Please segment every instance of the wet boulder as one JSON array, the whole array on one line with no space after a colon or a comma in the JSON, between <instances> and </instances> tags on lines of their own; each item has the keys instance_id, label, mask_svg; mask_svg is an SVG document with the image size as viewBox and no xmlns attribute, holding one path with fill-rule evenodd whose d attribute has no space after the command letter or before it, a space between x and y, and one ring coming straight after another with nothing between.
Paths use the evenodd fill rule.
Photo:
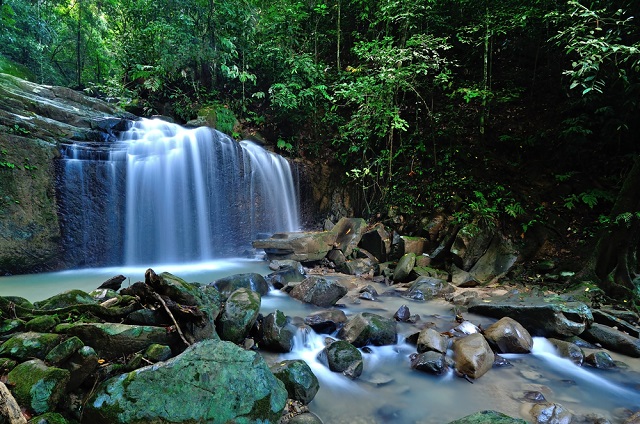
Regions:
<instances>
[{"instance_id":1,"label":"wet boulder","mask_svg":"<svg viewBox=\"0 0 640 424\"><path fill-rule=\"evenodd\" d=\"M306 277L304 270L301 265L297 262L298 266L284 266L269 274L264 279L276 289L280 289L286 285L291 282L302 282Z\"/></svg>"},{"instance_id":2,"label":"wet boulder","mask_svg":"<svg viewBox=\"0 0 640 424\"><path fill-rule=\"evenodd\" d=\"M347 341L339 340L332 343L323 350L320 354L321 361L325 361L330 370L334 372L340 372L353 379L354 379L360 376L363 370L363 360L361 352L353 345Z\"/></svg>"},{"instance_id":3,"label":"wet boulder","mask_svg":"<svg viewBox=\"0 0 640 424\"><path fill-rule=\"evenodd\" d=\"M533 406L531 410L531 415L535 424L570 424L573 418L573 414L561 405L554 403L540 403Z\"/></svg>"},{"instance_id":4,"label":"wet boulder","mask_svg":"<svg viewBox=\"0 0 640 424\"><path fill-rule=\"evenodd\" d=\"M324 333L331 334L347 321L347 317L343 311L338 309L330 309L316 312L309 315L304 318L304 323L312 328L318 333Z\"/></svg>"},{"instance_id":5,"label":"wet boulder","mask_svg":"<svg viewBox=\"0 0 640 424\"><path fill-rule=\"evenodd\" d=\"M556 298L548 298L523 294L514 291L506 295L489 299L479 299L470 301L468 312L496 318L509 317L520 323L533 336L556 337L568 337L581 334L593 321L593 317L588 306L581 302L566 301Z\"/></svg>"},{"instance_id":6,"label":"wet boulder","mask_svg":"<svg viewBox=\"0 0 640 424\"><path fill-rule=\"evenodd\" d=\"M530 353L533 346L533 339L527 330L516 321L508 317L504 317L486 329L484 334L489 344L495 347L499 353Z\"/></svg>"},{"instance_id":7,"label":"wet boulder","mask_svg":"<svg viewBox=\"0 0 640 424\"><path fill-rule=\"evenodd\" d=\"M580 336L586 340L593 343L598 343L607 349L633 357L640 357L640 340L613 328L600 324L594 323L586 330Z\"/></svg>"},{"instance_id":8,"label":"wet boulder","mask_svg":"<svg viewBox=\"0 0 640 424\"><path fill-rule=\"evenodd\" d=\"M395 312L393 317L396 321L403 322L407 322L411 316L409 308L405 305L401 305L397 311Z\"/></svg>"},{"instance_id":9,"label":"wet boulder","mask_svg":"<svg viewBox=\"0 0 640 424\"><path fill-rule=\"evenodd\" d=\"M411 273L415 265L416 256L415 253L405 253L399 260L393 273L393 277L392 278L394 282L403 282L408 280Z\"/></svg>"},{"instance_id":10,"label":"wet boulder","mask_svg":"<svg viewBox=\"0 0 640 424\"><path fill-rule=\"evenodd\" d=\"M417 278L410 287L408 291L403 296L410 299L419 301L430 300L445 292L447 284L446 281L436 278L423 276Z\"/></svg>"},{"instance_id":11,"label":"wet boulder","mask_svg":"<svg viewBox=\"0 0 640 424\"><path fill-rule=\"evenodd\" d=\"M418 353L421 353L431 351L437 352L443 354L447 352L448 346L448 338L432 328L424 328L419 334L417 342L417 349Z\"/></svg>"},{"instance_id":12,"label":"wet boulder","mask_svg":"<svg viewBox=\"0 0 640 424\"><path fill-rule=\"evenodd\" d=\"M240 288L246 288L256 292L263 296L269 292L269 287L264 277L257 273L243 273L241 274L237 274L225 277L217 280L211 284L213 286L219 291L222 297L222 300L226 300L233 292Z\"/></svg>"},{"instance_id":13,"label":"wet boulder","mask_svg":"<svg viewBox=\"0 0 640 424\"><path fill-rule=\"evenodd\" d=\"M0 346L0 357L9 357L21 361L34 358L44 359L51 350L61 342L62 338L60 335L47 333L25 332L27 333L19 333L10 338Z\"/></svg>"},{"instance_id":14,"label":"wet boulder","mask_svg":"<svg viewBox=\"0 0 640 424\"><path fill-rule=\"evenodd\" d=\"M484 411L478 412L451 422L447 424L485 424L489 423L496 424L526 424L527 421L520 419L514 418L499 412L490 410L486 410Z\"/></svg>"},{"instance_id":15,"label":"wet boulder","mask_svg":"<svg viewBox=\"0 0 640 424\"><path fill-rule=\"evenodd\" d=\"M465 337L456 339L453 344L454 357L456 370L461 374L468 376L475 379L479 378L492 368L494 360L494 354L484 337L479 332Z\"/></svg>"},{"instance_id":16,"label":"wet boulder","mask_svg":"<svg viewBox=\"0 0 640 424\"><path fill-rule=\"evenodd\" d=\"M271 370L275 376L277 378L284 383L289 398L300 402L305 405L311 402L320 388L319 382L317 378L305 361L299 360L292 360L282 361L271 366Z\"/></svg>"},{"instance_id":17,"label":"wet boulder","mask_svg":"<svg viewBox=\"0 0 640 424\"><path fill-rule=\"evenodd\" d=\"M102 383L86 404L83 414L83 421L95 424L122 424L135 422L160 423L181 423L210 422L215 423L238 422L278 422L286 403L287 393L283 383L276 378L260 355L252 351L244 350L230 342L206 340L191 346L181 354L165 362L152 365L110 379Z\"/></svg>"},{"instance_id":18,"label":"wet boulder","mask_svg":"<svg viewBox=\"0 0 640 424\"><path fill-rule=\"evenodd\" d=\"M570 342L552 338L548 339L555 347L559 356L569 359L574 363L579 366L583 364L584 358L584 353L582 349L577 345Z\"/></svg>"},{"instance_id":19,"label":"wet boulder","mask_svg":"<svg viewBox=\"0 0 640 424\"><path fill-rule=\"evenodd\" d=\"M351 318L347 322L338 333L338 337L352 344L357 347L362 347L368 345L380 346L385 345L392 345L397 343L397 330L395 321L373 313L363 312L355 315Z\"/></svg>"},{"instance_id":20,"label":"wet boulder","mask_svg":"<svg viewBox=\"0 0 640 424\"><path fill-rule=\"evenodd\" d=\"M7 376L7 384L12 388L12 392L17 402L22 406L38 414L53 410L64 395L70 376L69 371L62 369L53 367L49 367L41 360L37 359L33 359L22 363L15 367Z\"/></svg>"},{"instance_id":21,"label":"wet boulder","mask_svg":"<svg viewBox=\"0 0 640 424\"><path fill-rule=\"evenodd\" d=\"M78 323L76 324L61 324L56 327L57 332L71 336L76 336L88 346L92 347L102 358L113 359L128 355L144 349L155 343L170 345L174 345L180 340L176 332L169 332L163 327L142 326L113 323Z\"/></svg>"},{"instance_id":22,"label":"wet boulder","mask_svg":"<svg viewBox=\"0 0 640 424\"><path fill-rule=\"evenodd\" d=\"M322 277L314 276L310 276L293 288L289 295L304 302L316 305L322 307L328 307L332 306L348 292L347 288L336 281L330 280Z\"/></svg>"},{"instance_id":23,"label":"wet boulder","mask_svg":"<svg viewBox=\"0 0 640 424\"><path fill-rule=\"evenodd\" d=\"M608 353L603 351L598 352L594 352L585 357L584 362L589 365L595 368L602 369L611 369L617 367L612 357Z\"/></svg>"},{"instance_id":24,"label":"wet boulder","mask_svg":"<svg viewBox=\"0 0 640 424\"><path fill-rule=\"evenodd\" d=\"M265 316L262 322L262 339L260 343L261 347L269 351L282 353L286 353L291 351L293 345L293 341L297 328L291 323L291 319L285 315L282 311L278 310Z\"/></svg>"},{"instance_id":25,"label":"wet boulder","mask_svg":"<svg viewBox=\"0 0 640 424\"><path fill-rule=\"evenodd\" d=\"M230 295L225 304L224 309L217 322L218 333L221 339L233 342L238 344L242 342L248 334L257 319L261 303L261 297L259 293L246 288L239 288Z\"/></svg>"},{"instance_id":26,"label":"wet boulder","mask_svg":"<svg viewBox=\"0 0 640 424\"><path fill-rule=\"evenodd\" d=\"M410 359L411 361L411 368L414 369L436 375L440 375L447 371L448 367L446 356L442 353L431 351L427 351L422 353L412 355Z\"/></svg>"},{"instance_id":27,"label":"wet boulder","mask_svg":"<svg viewBox=\"0 0 640 424\"><path fill-rule=\"evenodd\" d=\"M330 231L335 235L334 247L343 252L346 257L349 257L360 242L367 225L365 220L361 218L352 218L342 217Z\"/></svg>"}]
</instances>

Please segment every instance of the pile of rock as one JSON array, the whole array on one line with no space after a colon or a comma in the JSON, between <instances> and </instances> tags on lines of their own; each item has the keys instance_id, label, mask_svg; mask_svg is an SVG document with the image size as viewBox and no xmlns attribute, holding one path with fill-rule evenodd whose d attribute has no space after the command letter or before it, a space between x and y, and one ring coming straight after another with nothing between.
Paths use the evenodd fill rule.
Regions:
<instances>
[{"instance_id":1,"label":"pile of rock","mask_svg":"<svg viewBox=\"0 0 640 424\"><path fill-rule=\"evenodd\" d=\"M5 318L0 327L0 365L6 375L6 388L0 382L1 416L14 423L30 421L63 423L72 420L89 423L174 422L278 422L289 400L304 405L312 400L320 385L305 362L291 361L277 364L272 372L265 361L256 351L237 346L252 337L264 347L279 351L288 351L295 328L281 312L277 311L265 317L259 316L261 298L270 288L260 274L241 274L225 278L208 285L186 282L168 273L158 275L147 269L145 280L118 291L104 287L90 293L73 290L33 304L22 298L0 296L0 309Z\"/></svg>"}]
</instances>

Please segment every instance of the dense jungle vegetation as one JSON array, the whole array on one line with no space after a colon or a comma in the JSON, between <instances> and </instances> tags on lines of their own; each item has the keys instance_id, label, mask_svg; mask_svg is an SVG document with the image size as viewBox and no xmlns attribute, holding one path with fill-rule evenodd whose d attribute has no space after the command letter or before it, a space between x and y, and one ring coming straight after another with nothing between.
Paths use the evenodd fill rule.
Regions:
<instances>
[{"instance_id":1,"label":"dense jungle vegetation","mask_svg":"<svg viewBox=\"0 0 640 424\"><path fill-rule=\"evenodd\" d=\"M638 159L640 69L640 2L633 0L590 1L542 0L383 0L0 0L0 69L45 84L66 85L116 102L138 115L164 114L183 122L212 111L217 115L218 128L235 137L260 134L284 155L331 163L358 192L359 214L384 220L405 216L405 231L419 234L434 212L445 210L460 223L499 226L505 232L525 239L537 225L553 229L568 257L582 255L581 277L597 279L607 294L624 299L637 293L635 278L640 237L640 163Z\"/></svg>"}]
</instances>

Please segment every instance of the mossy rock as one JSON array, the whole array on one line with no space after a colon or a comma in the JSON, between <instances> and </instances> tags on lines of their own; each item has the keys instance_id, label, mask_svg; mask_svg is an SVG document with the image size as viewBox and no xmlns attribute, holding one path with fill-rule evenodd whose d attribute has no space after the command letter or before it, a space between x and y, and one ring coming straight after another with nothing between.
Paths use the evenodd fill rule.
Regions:
<instances>
[{"instance_id":1,"label":"mossy rock","mask_svg":"<svg viewBox=\"0 0 640 424\"><path fill-rule=\"evenodd\" d=\"M169 346L158 344L153 344L147 348L143 355L144 358L152 362L156 362L165 361L172 357L172 352Z\"/></svg>"},{"instance_id":2,"label":"mossy rock","mask_svg":"<svg viewBox=\"0 0 640 424\"><path fill-rule=\"evenodd\" d=\"M307 363L303 360L297 360L288 360L277 363L272 366L271 370L278 379L283 382L288 393L288 397L301 402L306 405L312 401L319 389L319 381Z\"/></svg>"},{"instance_id":3,"label":"mossy rock","mask_svg":"<svg viewBox=\"0 0 640 424\"><path fill-rule=\"evenodd\" d=\"M382 346L385 345L394 345L397 341L397 329L395 320L371 313L364 312L355 315L343 326L338 335L340 338L345 340L357 347L362 347L368 345Z\"/></svg>"},{"instance_id":4,"label":"mossy rock","mask_svg":"<svg viewBox=\"0 0 640 424\"><path fill-rule=\"evenodd\" d=\"M55 315L44 315L33 318L25 324L26 331L41 332L46 332L50 330L54 327L60 322L59 318Z\"/></svg>"},{"instance_id":5,"label":"mossy rock","mask_svg":"<svg viewBox=\"0 0 640 424\"><path fill-rule=\"evenodd\" d=\"M50 310L68 307L80 304L97 304L97 301L87 293L81 290L74 289L58 294L39 302L35 302L34 304L37 308L45 310Z\"/></svg>"},{"instance_id":6,"label":"mossy rock","mask_svg":"<svg viewBox=\"0 0 640 424\"><path fill-rule=\"evenodd\" d=\"M29 420L27 424L69 424L69 421L60 414L55 412L50 412L37 416Z\"/></svg>"},{"instance_id":7,"label":"mossy rock","mask_svg":"<svg viewBox=\"0 0 640 424\"><path fill-rule=\"evenodd\" d=\"M74 336L64 341L59 344L49 352L45 358L47 362L55 365L59 364L65 361L73 355L77 351L85 345L79 338Z\"/></svg>"},{"instance_id":8,"label":"mossy rock","mask_svg":"<svg viewBox=\"0 0 640 424\"><path fill-rule=\"evenodd\" d=\"M363 360L361 352L357 348L347 341L340 340L332 343L324 349L321 355L321 359L325 359L330 370L336 372L341 372L347 374L352 378L356 378L361 375L363 368Z\"/></svg>"},{"instance_id":9,"label":"mossy rock","mask_svg":"<svg viewBox=\"0 0 640 424\"><path fill-rule=\"evenodd\" d=\"M255 352L245 350L229 342L206 340L193 345L181 354L165 362L148 366L108 380L101 384L87 403L83 415L84 422L95 424L202 423L218 424L229 423L277 423L286 404L287 392L282 382L275 378L262 357Z\"/></svg>"},{"instance_id":10,"label":"mossy rock","mask_svg":"<svg viewBox=\"0 0 640 424\"><path fill-rule=\"evenodd\" d=\"M486 410L484 411L475 413L454 421L452 421L448 424L526 424L527 421L520 419L514 418L499 412L490 410Z\"/></svg>"},{"instance_id":11,"label":"mossy rock","mask_svg":"<svg viewBox=\"0 0 640 424\"><path fill-rule=\"evenodd\" d=\"M241 343L245 338L256 321L260 308L261 302L261 298L260 294L249 289L245 288L240 288L232 293L227 300L224 310L217 323L218 333L221 339L237 343Z\"/></svg>"},{"instance_id":12,"label":"mossy rock","mask_svg":"<svg viewBox=\"0 0 640 424\"><path fill-rule=\"evenodd\" d=\"M0 336L5 336L22 331L25 327L25 321L18 319L9 319L3 320L0 324Z\"/></svg>"},{"instance_id":13,"label":"mossy rock","mask_svg":"<svg viewBox=\"0 0 640 424\"><path fill-rule=\"evenodd\" d=\"M12 359L8 358L0 358L0 373L5 373L9 371L10 371L17 366L18 362Z\"/></svg>"},{"instance_id":14,"label":"mossy rock","mask_svg":"<svg viewBox=\"0 0 640 424\"><path fill-rule=\"evenodd\" d=\"M16 334L0 346L0 356L7 356L22 361L31 358L35 358L44 359L49 352L51 350L60 343L62 337L56 334L29 332Z\"/></svg>"},{"instance_id":15,"label":"mossy rock","mask_svg":"<svg viewBox=\"0 0 640 424\"><path fill-rule=\"evenodd\" d=\"M63 369L51 367L47 367L45 363L38 359L34 359L22 363L15 367L7 376L7 384L13 387L12 392L17 402L23 407L25 407L39 414L52 411L65 393L66 386L70 378L70 372Z\"/></svg>"}]
</instances>

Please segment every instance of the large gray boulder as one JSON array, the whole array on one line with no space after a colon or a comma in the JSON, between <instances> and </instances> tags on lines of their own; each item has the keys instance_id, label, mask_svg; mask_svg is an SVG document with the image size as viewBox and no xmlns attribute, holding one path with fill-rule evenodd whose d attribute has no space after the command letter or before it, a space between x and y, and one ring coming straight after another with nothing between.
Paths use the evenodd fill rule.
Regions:
<instances>
[{"instance_id":1,"label":"large gray boulder","mask_svg":"<svg viewBox=\"0 0 640 424\"><path fill-rule=\"evenodd\" d=\"M237 343L241 343L246 337L256 321L260 308L261 302L261 298L260 294L243 287L233 292L226 301L223 312L220 316L217 323L218 333L221 339Z\"/></svg>"},{"instance_id":2,"label":"large gray boulder","mask_svg":"<svg viewBox=\"0 0 640 424\"><path fill-rule=\"evenodd\" d=\"M328 307L332 306L348 292L347 288L336 281L317 276L310 276L293 288L289 295L304 302L316 305L322 307Z\"/></svg>"},{"instance_id":3,"label":"large gray boulder","mask_svg":"<svg viewBox=\"0 0 640 424\"><path fill-rule=\"evenodd\" d=\"M548 298L523 294L514 292L504 296L487 299L478 299L470 301L468 312L496 318L509 317L517 321L533 336L556 337L567 337L579 335L593 322L593 317L588 306L581 302L566 301L556 298Z\"/></svg>"},{"instance_id":4,"label":"large gray boulder","mask_svg":"<svg viewBox=\"0 0 640 424\"><path fill-rule=\"evenodd\" d=\"M462 270L469 271L487 251L494 236L494 231L485 227L471 224L464 227L458 232L451 248L451 252L459 257L462 265Z\"/></svg>"},{"instance_id":5,"label":"large gray boulder","mask_svg":"<svg viewBox=\"0 0 640 424\"><path fill-rule=\"evenodd\" d=\"M171 423L176 424L209 423L213 424L236 423L277 423L286 404L287 392L283 383L274 376L261 356L255 352L244 350L231 343L222 341L206 340L193 345L181 354L165 362L152 365L110 379L101 384L88 402L84 410L82 422L94 424L114 424Z\"/></svg>"},{"instance_id":6,"label":"large gray boulder","mask_svg":"<svg viewBox=\"0 0 640 424\"><path fill-rule=\"evenodd\" d=\"M425 276L421 276L414 281L407 292L403 296L410 299L419 301L430 300L445 292L447 288L447 284L444 280L437 278Z\"/></svg>"},{"instance_id":7,"label":"large gray boulder","mask_svg":"<svg viewBox=\"0 0 640 424\"><path fill-rule=\"evenodd\" d=\"M381 346L384 345L392 345L397 343L397 334L396 321L373 313L363 312L355 315L351 318L347 322L338 333L338 337L352 344L357 347L363 347L367 345Z\"/></svg>"},{"instance_id":8,"label":"large gray boulder","mask_svg":"<svg viewBox=\"0 0 640 424\"><path fill-rule=\"evenodd\" d=\"M599 343L604 347L613 351L634 357L640 357L640 340L613 328L601 324L593 323L585 332L581 334L581 337L588 341L595 343Z\"/></svg>"},{"instance_id":9,"label":"large gray boulder","mask_svg":"<svg viewBox=\"0 0 640 424\"><path fill-rule=\"evenodd\" d=\"M333 232L302 232L298 233L278 233L267 239L254 240L252 244L254 248L264 250L269 260L284 260L288 259L303 262L319 261L324 258L333 247L336 237Z\"/></svg>"},{"instance_id":10,"label":"large gray boulder","mask_svg":"<svg viewBox=\"0 0 640 424\"><path fill-rule=\"evenodd\" d=\"M468 376L475 379L479 378L492 368L495 356L489 345L482 334L476 333L462 338L456 339L453 344L454 357L456 370L461 374Z\"/></svg>"},{"instance_id":11,"label":"large gray boulder","mask_svg":"<svg viewBox=\"0 0 640 424\"><path fill-rule=\"evenodd\" d=\"M291 323L291 319L278 309L267 315L262 322L262 339L260 343L261 348L274 352L285 353L290 352L293 346L293 341L297 328Z\"/></svg>"}]
</instances>

